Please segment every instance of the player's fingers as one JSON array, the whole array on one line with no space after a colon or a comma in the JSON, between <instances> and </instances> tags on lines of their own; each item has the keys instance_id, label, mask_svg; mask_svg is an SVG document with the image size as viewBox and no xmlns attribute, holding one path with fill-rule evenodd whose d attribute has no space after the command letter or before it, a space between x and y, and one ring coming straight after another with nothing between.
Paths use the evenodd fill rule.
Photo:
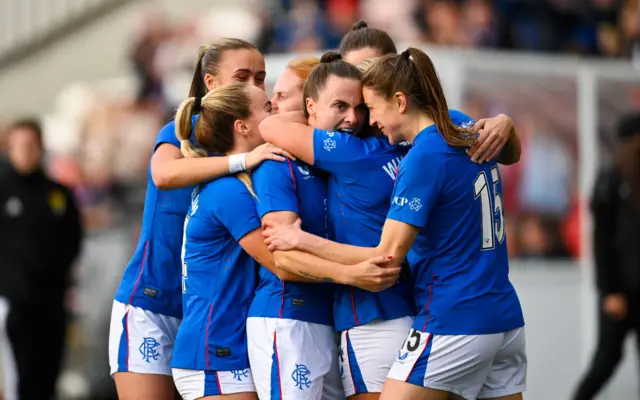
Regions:
<instances>
[{"instance_id":1,"label":"player's fingers","mask_svg":"<svg viewBox=\"0 0 640 400\"><path fill-rule=\"evenodd\" d=\"M481 119L477 121L472 128L472 130L474 133L478 133L484 126L486 122L486 119Z\"/></svg>"},{"instance_id":2,"label":"player's fingers","mask_svg":"<svg viewBox=\"0 0 640 400\"><path fill-rule=\"evenodd\" d=\"M265 232L270 229L276 227L278 224L274 221L268 220L270 221L263 221L262 224L265 229Z\"/></svg>"},{"instance_id":3,"label":"player's fingers","mask_svg":"<svg viewBox=\"0 0 640 400\"><path fill-rule=\"evenodd\" d=\"M502 140L496 140L494 144L486 151L484 155L480 160L479 162L482 163L489 161L497 157L504 146L505 141L501 139Z\"/></svg>"},{"instance_id":4,"label":"player's fingers","mask_svg":"<svg viewBox=\"0 0 640 400\"><path fill-rule=\"evenodd\" d=\"M276 148L271 152L282 155L292 160L296 160L296 157L292 154L285 150L280 148Z\"/></svg>"},{"instance_id":5,"label":"player's fingers","mask_svg":"<svg viewBox=\"0 0 640 400\"><path fill-rule=\"evenodd\" d=\"M389 261L392 257L378 256L377 256L368 260L369 263L377 265L382 264Z\"/></svg>"},{"instance_id":6,"label":"player's fingers","mask_svg":"<svg viewBox=\"0 0 640 400\"><path fill-rule=\"evenodd\" d=\"M394 279L398 277L401 271L401 267L397 266L396 267L392 267L384 268L379 271L380 275L379 276L386 279Z\"/></svg>"},{"instance_id":7,"label":"player's fingers","mask_svg":"<svg viewBox=\"0 0 640 400\"><path fill-rule=\"evenodd\" d=\"M286 157L280 156L274 153L267 153L266 155L266 159L277 161L279 161L281 162L286 160Z\"/></svg>"},{"instance_id":8,"label":"player's fingers","mask_svg":"<svg viewBox=\"0 0 640 400\"><path fill-rule=\"evenodd\" d=\"M277 250L275 245L273 244L272 244L268 246L268 250L271 252L275 251Z\"/></svg>"},{"instance_id":9,"label":"player's fingers","mask_svg":"<svg viewBox=\"0 0 640 400\"><path fill-rule=\"evenodd\" d=\"M470 159L474 162L478 162L485 153L493 141L495 139L489 138L487 140L474 151Z\"/></svg>"}]
</instances>

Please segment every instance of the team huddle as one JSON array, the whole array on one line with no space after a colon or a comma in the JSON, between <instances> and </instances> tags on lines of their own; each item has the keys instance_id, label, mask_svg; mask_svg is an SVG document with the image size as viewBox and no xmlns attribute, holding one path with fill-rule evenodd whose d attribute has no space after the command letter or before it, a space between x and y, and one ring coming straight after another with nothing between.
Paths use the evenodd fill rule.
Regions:
<instances>
[{"instance_id":1,"label":"team huddle","mask_svg":"<svg viewBox=\"0 0 640 400\"><path fill-rule=\"evenodd\" d=\"M510 164L519 160L520 143L510 118L502 115L477 122L461 112L449 109L433 63L425 53L412 47L399 54L389 35L360 21L342 40L339 53L293 60L278 79L270 101L265 91L265 61L255 45L239 39L222 39L201 49L189 97L177 110L176 117L159 131L150 165L142 229L138 245L115 296L110 332L109 362L121 399L174 399L176 388L182 399L397 399L401 400L490 399L521 399L525 388L527 363L523 313L509 278L500 175L497 163ZM490 126L498 128L483 130L482 147L477 131Z\"/></svg>"}]
</instances>

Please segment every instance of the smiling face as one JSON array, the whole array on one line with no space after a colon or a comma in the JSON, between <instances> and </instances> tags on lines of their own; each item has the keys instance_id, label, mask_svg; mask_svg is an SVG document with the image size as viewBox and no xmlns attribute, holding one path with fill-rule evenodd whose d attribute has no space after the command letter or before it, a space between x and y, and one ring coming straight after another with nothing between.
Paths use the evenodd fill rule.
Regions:
<instances>
[{"instance_id":1,"label":"smiling face","mask_svg":"<svg viewBox=\"0 0 640 400\"><path fill-rule=\"evenodd\" d=\"M216 77L209 73L205 74L204 79L208 90L218 87L227 85L237 82L246 83L257 87L265 91L265 80L266 76L264 56L257 50L253 49L235 49L233 50L225 50L221 57Z\"/></svg>"},{"instance_id":2,"label":"smiling face","mask_svg":"<svg viewBox=\"0 0 640 400\"><path fill-rule=\"evenodd\" d=\"M388 139L391 144L397 144L406 140L403 130L403 117L402 108L395 97L389 100L387 100L374 90L366 87L363 90L363 95L366 106L369 108L369 121L372 126L377 126Z\"/></svg>"},{"instance_id":3,"label":"smiling face","mask_svg":"<svg viewBox=\"0 0 640 400\"><path fill-rule=\"evenodd\" d=\"M352 78L341 78L333 75L328 78L324 87L318 94L317 100L310 98L306 98L306 105L313 124L315 128L332 131L339 130L351 133L357 133L361 128L365 118L365 111L362 98L362 87L360 81Z\"/></svg>"}]
</instances>

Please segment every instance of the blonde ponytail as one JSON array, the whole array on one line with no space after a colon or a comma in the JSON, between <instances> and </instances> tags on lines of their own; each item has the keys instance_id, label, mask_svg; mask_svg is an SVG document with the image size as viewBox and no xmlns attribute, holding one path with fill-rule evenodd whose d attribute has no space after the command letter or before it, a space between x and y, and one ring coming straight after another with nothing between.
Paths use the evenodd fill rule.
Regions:
<instances>
[{"instance_id":1,"label":"blonde ponytail","mask_svg":"<svg viewBox=\"0 0 640 400\"><path fill-rule=\"evenodd\" d=\"M252 186L252 182L251 178L249 174L245 172L241 172L236 174L236 177L244 184L251 195L256 199L258 199L256 194Z\"/></svg>"},{"instance_id":2,"label":"blonde ponytail","mask_svg":"<svg viewBox=\"0 0 640 400\"><path fill-rule=\"evenodd\" d=\"M196 98L192 97L184 101L177 110L175 118L175 133L177 138L180 142L180 149L183 157L187 158L206 157L207 153L202 149L195 146L190 139L193 128L192 123L192 113ZM198 125L196 122L196 137L197 135Z\"/></svg>"}]
</instances>

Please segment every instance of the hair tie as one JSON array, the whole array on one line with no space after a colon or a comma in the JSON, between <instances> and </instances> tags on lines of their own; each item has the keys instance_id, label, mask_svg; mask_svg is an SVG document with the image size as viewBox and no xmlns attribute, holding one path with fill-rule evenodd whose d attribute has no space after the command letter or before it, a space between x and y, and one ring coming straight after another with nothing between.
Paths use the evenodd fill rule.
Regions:
<instances>
[{"instance_id":1,"label":"hair tie","mask_svg":"<svg viewBox=\"0 0 640 400\"><path fill-rule=\"evenodd\" d=\"M198 96L196 97L195 98L194 105L192 109L192 113L199 113L201 109L202 97Z\"/></svg>"},{"instance_id":2,"label":"hair tie","mask_svg":"<svg viewBox=\"0 0 640 400\"><path fill-rule=\"evenodd\" d=\"M401 54L403 58L404 59L408 61L409 60L410 60L411 55L408 50L406 50L401 53Z\"/></svg>"}]
</instances>

